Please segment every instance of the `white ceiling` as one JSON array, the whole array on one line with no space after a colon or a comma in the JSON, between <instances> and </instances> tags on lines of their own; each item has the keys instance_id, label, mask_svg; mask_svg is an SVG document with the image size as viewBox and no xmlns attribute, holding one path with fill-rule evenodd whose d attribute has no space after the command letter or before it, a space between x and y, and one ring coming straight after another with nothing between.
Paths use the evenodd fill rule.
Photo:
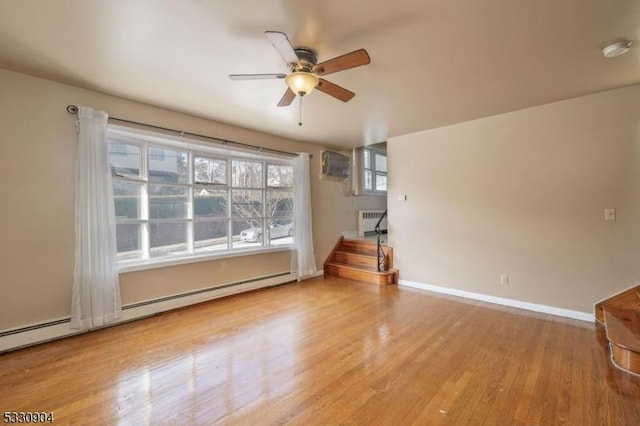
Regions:
<instances>
[{"instance_id":1,"label":"white ceiling","mask_svg":"<svg viewBox=\"0 0 640 426\"><path fill-rule=\"evenodd\" d=\"M301 140L348 147L384 141L388 137L446 125L640 82L640 45L625 56L605 60L600 51L609 42L624 39L640 42L640 0L219 0L0 0L0 68L10 69L223 122ZM345 104L318 91L304 99L304 126L297 126L298 102L284 109L276 106L286 87L283 80L230 81L227 74L287 72L285 64L264 35L265 30L284 31L295 45L309 46L318 50L320 62L362 47L368 50L372 64L326 76L329 80L358 94Z\"/></svg>"}]
</instances>

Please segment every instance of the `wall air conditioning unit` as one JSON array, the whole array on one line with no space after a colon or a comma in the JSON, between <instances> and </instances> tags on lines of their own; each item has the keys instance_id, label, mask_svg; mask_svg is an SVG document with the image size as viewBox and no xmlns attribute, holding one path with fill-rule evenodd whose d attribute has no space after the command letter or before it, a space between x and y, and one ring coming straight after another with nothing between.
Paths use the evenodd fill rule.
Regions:
<instances>
[{"instance_id":1,"label":"wall air conditioning unit","mask_svg":"<svg viewBox=\"0 0 640 426\"><path fill-rule=\"evenodd\" d=\"M322 151L321 156L321 177L336 180L344 180L348 179L350 175L351 163L350 157L333 151Z\"/></svg>"}]
</instances>

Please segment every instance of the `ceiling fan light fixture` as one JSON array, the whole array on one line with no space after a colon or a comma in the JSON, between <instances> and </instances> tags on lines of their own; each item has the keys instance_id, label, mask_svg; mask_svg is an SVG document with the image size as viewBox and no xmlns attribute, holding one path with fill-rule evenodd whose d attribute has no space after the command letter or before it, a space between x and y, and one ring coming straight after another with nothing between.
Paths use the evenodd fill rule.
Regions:
<instances>
[{"instance_id":1,"label":"ceiling fan light fixture","mask_svg":"<svg viewBox=\"0 0 640 426\"><path fill-rule=\"evenodd\" d=\"M622 41L613 43L605 47L602 52L603 52L604 57L609 58L617 57L626 53L630 50L632 43L631 41Z\"/></svg>"},{"instance_id":2,"label":"ceiling fan light fixture","mask_svg":"<svg viewBox=\"0 0 640 426\"><path fill-rule=\"evenodd\" d=\"M291 74L286 77L285 80L286 83L293 92L298 95L303 96L309 94L319 83L318 78L313 74L306 72L299 71Z\"/></svg>"}]
</instances>

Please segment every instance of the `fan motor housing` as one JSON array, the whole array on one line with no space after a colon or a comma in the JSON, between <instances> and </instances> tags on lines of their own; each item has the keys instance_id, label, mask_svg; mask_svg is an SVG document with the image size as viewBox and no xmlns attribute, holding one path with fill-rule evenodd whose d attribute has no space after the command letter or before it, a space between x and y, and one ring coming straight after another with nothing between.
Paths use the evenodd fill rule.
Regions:
<instances>
[{"instance_id":1,"label":"fan motor housing","mask_svg":"<svg viewBox=\"0 0 640 426\"><path fill-rule=\"evenodd\" d=\"M295 64L293 71L311 72L313 68L317 63L317 52L311 48L303 47L296 47L294 50L299 59L299 64Z\"/></svg>"}]
</instances>

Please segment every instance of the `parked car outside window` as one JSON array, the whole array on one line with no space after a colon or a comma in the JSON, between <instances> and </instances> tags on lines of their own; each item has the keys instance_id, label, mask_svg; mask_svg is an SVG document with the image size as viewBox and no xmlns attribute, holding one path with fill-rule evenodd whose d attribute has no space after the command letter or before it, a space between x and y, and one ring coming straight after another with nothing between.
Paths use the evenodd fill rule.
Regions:
<instances>
[{"instance_id":1,"label":"parked car outside window","mask_svg":"<svg viewBox=\"0 0 640 426\"><path fill-rule=\"evenodd\" d=\"M276 221L272 221L270 225L270 239L275 239L293 236L293 222ZM255 227L243 230L240 234L241 241L254 242L262 241L263 235L263 231L261 227Z\"/></svg>"}]
</instances>

